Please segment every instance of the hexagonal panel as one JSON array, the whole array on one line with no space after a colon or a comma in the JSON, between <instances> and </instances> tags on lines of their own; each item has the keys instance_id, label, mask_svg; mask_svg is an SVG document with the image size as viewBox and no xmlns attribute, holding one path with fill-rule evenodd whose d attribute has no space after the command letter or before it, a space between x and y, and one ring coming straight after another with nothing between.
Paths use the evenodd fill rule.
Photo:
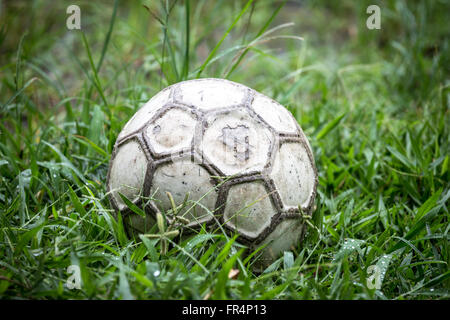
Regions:
<instances>
[{"instance_id":1,"label":"hexagonal panel","mask_svg":"<svg viewBox=\"0 0 450 320\"><path fill-rule=\"evenodd\" d=\"M119 140L129 134L139 129L145 125L156 113L158 111L169 101L170 89L165 89L157 94L141 107L126 124L120 133L117 139Z\"/></svg>"},{"instance_id":2,"label":"hexagonal panel","mask_svg":"<svg viewBox=\"0 0 450 320\"><path fill-rule=\"evenodd\" d=\"M224 212L224 218L225 224L242 234L250 238L256 238L271 224L271 219L277 212L272 203L269 195L262 181L252 181L232 186L228 192L226 204Z\"/></svg>"},{"instance_id":3,"label":"hexagonal panel","mask_svg":"<svg viewBox=\"0 0 450 320\"><path fill-rule=\"evenodd\" d=\"M190 148L194 135L197 122L196 116L192 112L177 108L172 108L166 112L152 123L146 128L144 136L149 144L153 152L157 154L174 153L186 148Z\"/></svg>"},{"instance_id":4,"label":"hexagonal panel","mask_svg":"<svg viewBox=\"0 0 450 320\"><path fill-rule=\"evenodd\" d=\"M268 266L285 251L295 249L299 244L303 234L304 228L301 219L285 219L280 221L273 231L260 243L256 245L254 249L267 244L267 245L261 252L261 254L253 266L256 271L261 271Z\"/></svg>"},{"instance_id":5,"label":"hexagonal panel","mask_svg":"<svg viewBox=\"0 0 450 320\"><path fill-rule=\"evenodd\" d=\"M246 87L233 82L222 79L199 79L181 83L175 92L175 101L198 108L204 111L231 106L244 103L247 91Z\"/></svg>"},{"instance_id":6,"label":"hexagonal panel","mask_svg":"<svg viewBox=\"0 0 450 320\"><path fill-rule=\"evenodd\" d=\"M274 141L274 137L269 129L250 115L245 109L235 109L224 113L209 115L206 126L207 126L202 138L200 149L207 158L226 175L230 175L246 173L252 171L262 171L267 163L269 159L271 148Z\"/></svg>"},{"instance_id":7,"label":"hexagonal panel","mask_svg":"<svg viewBox=\"0 0 450 320\"><path fill-rule=\"evenodd\" d=\"M276 154L272 170L270 176L273 180L282 200L284 207L288 209L292 208L295 209L300 205L304 208L308 206L314 190L315 180L315 172L306 150L300 142L290 142L282 144L279 150Z\"/></svg>"},{"instance_id":8,"label":"hexagonal panel","mask_svg":"<svg viewBox=\"0 0 450 320\"><path fill-rule=\"evenodd\" d=\"M145 218L139 215L135 214L128 214L123 218L124 224L128 229L129 233L137 237L139 233L148 233L155 224L156 222L154 218L150 215L147 214Z\"/></svg>"},{"instance_id":9,"label":"hexagonal panel","mask_svg":"<svg viewBox=\"0 0 450 320\"><path fill-rule=\"evenodd\" d=\"M131 201L137 201L141 193L147 168L147 159L141 146L137 140L131 140L118 147L110 170L109 179L109 188L120 210L126 209L126 207L118 193L120 192L124 195Z\"/></svg>"},{"instance_id":10,"label":"hexagonal panel","mask_svg":"<svg viewBox=\"0 0 450 320\"><path fill-rule=\"evenodd\" d=\"M173 160L172 161L160 164L154 172L150 194L156 199L155 204L158 208L167 211L173 208L166 193L168 191L171 193L177 206L182 204L187 193L189 193L189 200L187 206L178 212L179 215L190 220L192 224L203 223L213 219L212 213L204 208L209 208L210 211L214 210L217 197L217 192L213 183L212 183L210 174L205 168L193 162L187 157ZM198 201L201 205L194 203Z\"/></svg>"},{"instance_id":11,"label":"hexagonal panel","mask_svg":"<svg viewBox=\"0 0 450 320\"><path fill-rule=\"evenodd\" d=\"M292 115L285 107L273 100L261 94L256 93L254 99L252 103L252 107L258 115L259 115L272 127L277 131L281 133L289 133L293 134L297 133L297 127L295 118Z\"/></svg>"}]
</instances>

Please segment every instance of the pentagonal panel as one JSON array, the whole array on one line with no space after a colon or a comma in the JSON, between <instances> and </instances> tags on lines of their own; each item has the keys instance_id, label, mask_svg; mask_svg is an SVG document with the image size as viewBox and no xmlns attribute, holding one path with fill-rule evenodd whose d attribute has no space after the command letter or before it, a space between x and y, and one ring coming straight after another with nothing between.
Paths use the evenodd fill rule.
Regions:
<instances>
[{"instance_id":1,"label":"pentagonal panel","mask_svg":"<svg viewBox=\"0 0 450 320\"><path fill-rule=\"evenodd\" d=\"M155 200L155 205L166 212L172 208L171 203L166 193L167 191L171 193L176 205L182 205L187 194L189 194L189 200L186 206L178 212L178 215L188 219L192 224L208 222L213 218L211 211L214 209L217 197L217 192L211 180L209 172L203 167L193 162L188 158L180 158L172 161L160 164L154 172L150 194L154 196ZM204 208L209 208L209 211Z\"/></svg>"},{"instance_id":2,"label":"pentagonal panel","mask_svg":"<svg viewBox=\"0 0 450 320\"><path fill-rule=\"evenodd\" d=\"M207 120L206 129L202 138L200 148L204 155L217 167L226 175L240 174L252 171L262 171L268 161L274 138L270 130L254 118L246 111L242 109L237 109L224 113L210 115Z\"/></svg>"},{"instance_id":3,"label":"pentagonal panel","mask_svg":"<svg viewBox=\"0 0 450 320\"><path fill-rule=\"evenodd\" d=\"M252 107L258 115L259 115L272 127L276 130L281 133L297 133L297 128L296 121L290 112L284 107L278 103L271 99L261 94L257 93L254 98L252 103Z\"/></svg>"},{"instance_id":4,"label":"pentagonal panel","mask_svg":"<svg viewBox=\"0 0 450 320\"><path fill-rule=\"evenodd\" d=\"M250 238L256 238L270 225L271 219L277 212L273 206L268 193L262 181L253 181L232 186L228 193L224 214L224 218L225 224L242 234Z\"/></svg>"},{"instance_id":5,"label":"pentagonal panel","mask_svg":"<svg viewBox=\"0 0 450 320\"><path fill-rule=\"evenodd\" d=\"M220 79L201 79L197 80L189 81L181 83L175 92L175 101L198 108L201 110L208 110L236 105L244 103L247 91L246 87L233 82Z\"/></svg>"},{"instance_id":6,"label":"pentagonal panel","mask_svg":"<svg viewBox=\"0 0 450 320\"><path fill-rule=\"evenodd\" d=\"M157 154L170 153L174 153L183 149L190 147L193 139L197 121L196 116L189 111L177 108L172 108L159 117L146 128L144 136L147 140L153 152Z\"/></svg>"},{"instance_id":7,"label":"pentagonal panel","mask_svg":"<svg viewBox=\"0 0 450 320\"><path fill-rule=\"evenodd\" d=\"M131 140L119 146L114 157L110 171L109 178L109 188L120 210L126 209L126 206L119 195L119 192L126 196L131 201L136 201L141 193L147 168L147 159L141 146L137 140Z\"/></svg>"},{"instance_id":8,"label":"pentagonal panel","mask_svg":"<svg viewBox=\"0 0 450 320\"><path fill-rule=\"evenodd\" d=\"M157 94L141 107L134 115L126 124L118 136L118 140L135 131L143 127L156 113L158 111L169 101L170 89L165 89Z\"/></svg>"},{"instance_id":9,"label":"pentagonal panel","mask_svg":"<svg viewBox=\"0 0 450 320\"><path fill-rule=\"evenodd\" d=\"M314 191L315 178L315 174L312 163L309 158L306 150L300 142L290 142L282 144L279 150L276 154L272 171L270 176L273 180L282 200L284 207L288 209L292 208L296 208L300 205L304 208L308 206Z\"/></svg>"}]
</instances>

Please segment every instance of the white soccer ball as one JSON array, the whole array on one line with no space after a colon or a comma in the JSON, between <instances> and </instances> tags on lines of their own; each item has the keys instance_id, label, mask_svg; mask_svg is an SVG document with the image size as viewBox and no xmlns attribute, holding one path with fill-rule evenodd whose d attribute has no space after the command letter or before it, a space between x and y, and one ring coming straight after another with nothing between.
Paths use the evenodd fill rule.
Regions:
<instances>
[{"instance_id":1,"label":"white soccer ball","mask_svg":"<svg viewBox=\"0 0 450 320\"><path fill-rule=\"evenodd\" d=\"M163 212L169 224L174 221L172 205L166 192L170 192L178 209L177 215L184 217L183 232L197 229L203 225L221 225L226 232L239 235L237 240L253 249L266 244L259 261L266 265L271 262L282 252L297 246L304 232L300 209L305 214L311 214L317 186L317 176L312 152L308 141L298 123L286 108L264 95L241 84L222 79L209 78L180 82L164 89L142 106L128 122L118 136L111 158L107 181L110 202L116 211L120 211L130 233L146 233L154 225L156 212ZM132 212L124 202L119 192L138 206L145 207L146 219Z\"/></svg>"}]
</instances>

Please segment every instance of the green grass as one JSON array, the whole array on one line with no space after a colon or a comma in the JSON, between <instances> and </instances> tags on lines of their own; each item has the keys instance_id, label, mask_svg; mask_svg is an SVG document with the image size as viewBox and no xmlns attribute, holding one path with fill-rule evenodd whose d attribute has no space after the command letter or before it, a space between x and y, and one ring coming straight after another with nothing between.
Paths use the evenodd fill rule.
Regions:
<instances>
[{"instance_id":1,"label":"green grass","mask_svg":"<svg viewBox=\"0 0 450 320\"><path fill-rule=\"evenodd\" d=\"M268 1L176 1L119 2L116 9L111 2L80 1L82 32L65 29L65 9L72 2L32 1L0 2L0 297L8 299L87 299L223 299L446 299L450 298L449 197L449 138L450 56L448 23L449 1L309 1L285 4ZM281 102L295 115L311 142L319 174L317 208L309 224L306 240L285 254L261 274L253 273L240 244L223 234L204 231L183 240L170 240L167 252L161 255L162 240L147 238L138 241L127 239L121 219L115 219L107 198L105 183L107 168L114 142L123 125L146 100L169 84L198 77L224 77L245 84ZM367 30L365 8L370 4L379 4L382 15L381 30ZM67 290L68 266L79 264L83 281L81 290ZM380 290L367 288L368 268L374 264L382 268L382 285ZM230 269L239 269L238 277L228 279Z\"/></svg>"}]
</instances>

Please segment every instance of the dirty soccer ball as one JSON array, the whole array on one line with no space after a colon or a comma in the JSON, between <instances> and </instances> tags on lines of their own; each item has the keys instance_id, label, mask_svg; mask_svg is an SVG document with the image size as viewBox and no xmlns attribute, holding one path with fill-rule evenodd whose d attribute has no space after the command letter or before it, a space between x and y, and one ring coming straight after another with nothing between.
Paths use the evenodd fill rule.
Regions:
<instances>
[{"instance_id":1,"label":"dirty soccer ball","mask_svg":"<svg viewBox=\"0 0 450 320\"><path fill-rule=\"evenodd\" d=\"M177 83L161 91L138 110L121 131L114 147L109 169L107 183L110 200L115 210L121 212L125 224L130 234L148 233L154 224L157 212L162 212L167 224L175 223L184 233L198 229L203 225L216 228L220 225L230 234L238 234L238 241L254 249L266 244L259 261L270 263L282 252L297 246L302 237L305 227L302 222L302 214L311 214L316 191L317 175L310 146L301 128L287 109L273 100L243 85L223 79L198 79ZM145 218L130 210L130 203L126 204L126 199L145 210Z\"/></svg>"}]
</instances>

